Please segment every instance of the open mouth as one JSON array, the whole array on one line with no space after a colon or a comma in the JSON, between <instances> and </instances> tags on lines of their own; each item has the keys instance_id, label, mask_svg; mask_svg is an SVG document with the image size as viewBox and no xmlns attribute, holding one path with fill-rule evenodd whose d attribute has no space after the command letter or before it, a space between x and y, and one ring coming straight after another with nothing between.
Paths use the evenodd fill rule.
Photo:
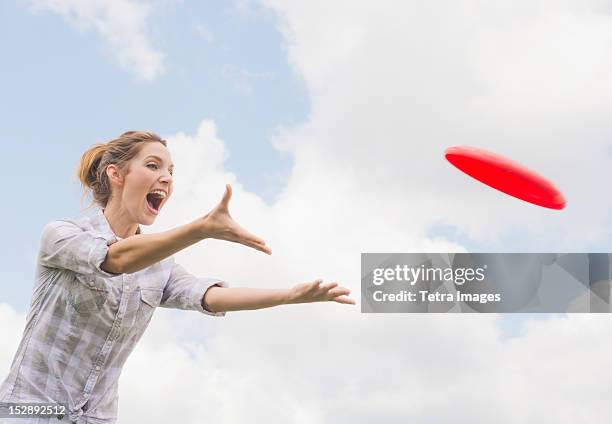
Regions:
<instances>
[{"instance_id":1,"label":"open mouth","mask_svg":"<svg viewBox=\"0 0 612 424\"><path fill-rule=\"evenodd\" d=\"M151 211L155 214L159 213L160 208L162 203L165 196L157 192L152 192L147 194L146 199L148 205Z\"/></svg>"}]
</instances>

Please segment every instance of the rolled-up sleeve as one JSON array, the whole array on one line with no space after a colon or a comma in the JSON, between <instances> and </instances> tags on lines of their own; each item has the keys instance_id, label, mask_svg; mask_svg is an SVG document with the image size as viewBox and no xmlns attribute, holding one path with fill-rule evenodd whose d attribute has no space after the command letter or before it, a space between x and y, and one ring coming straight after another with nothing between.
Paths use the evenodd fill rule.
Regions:
<instances>
[{"instance_id":1,"label":"rolled-up sleeve","mask_svg":"<svg viewBox=\"0 0 612 424\"><path fill-rule=\"evenodd\" d=\"M205 293L211 286L229 287L228 283L219 279L208 277L197 277L191 274L182 266L174 261L174 257L171 257L171 270L169 278L164 290L160 306L162 307L186 310L194 310L212 316L225 316L225 311L217 312L211 312L204 308L202 304Z\"/></svg>"},{"instance_id":2,"label":"rolled-up sleeve","mask_svg":"<svg viewBox=\"0 0 612 424\"><path fill-rule=\"evenodd\" d=\"M67 269L79 274L88 275L95 274L106 277L111 277L119 275L102 270L101 265L106 258L110 245L118 240L114 237L107 235L95 230L83 228L72 222L65 220L57 220L49 223L44 227L41 238L39 257L40 264L47 267Z\"/></svg>"}]
</instances>

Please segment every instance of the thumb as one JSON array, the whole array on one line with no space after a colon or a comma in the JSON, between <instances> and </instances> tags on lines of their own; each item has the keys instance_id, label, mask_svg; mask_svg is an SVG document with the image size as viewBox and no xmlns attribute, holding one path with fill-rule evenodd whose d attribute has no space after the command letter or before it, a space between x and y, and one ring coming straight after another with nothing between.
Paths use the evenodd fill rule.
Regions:
<instances>
[{"instance_id":1,"label":"thumb","mask_svg":"<svg viewBox=\"0 0 612 424\"><path fill-rule=\"evenodd\" d=\"M231 186L230 184L226 184L226 189L224 193L224 195L220 203L226 207L227 207L229 203L229 201L232 195L232 191Z\"/></svg>"}]
</instances>

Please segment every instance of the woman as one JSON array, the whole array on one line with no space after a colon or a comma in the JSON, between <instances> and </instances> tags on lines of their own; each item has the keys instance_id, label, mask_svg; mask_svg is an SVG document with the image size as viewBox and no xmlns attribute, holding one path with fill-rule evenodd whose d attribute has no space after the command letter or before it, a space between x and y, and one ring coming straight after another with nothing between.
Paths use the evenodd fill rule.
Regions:
<instances>
[{"instance_id":1,"label":"woman","mask_svg":"<svg viewBox=\"0 0 612 424\"><path fill-rule=\"evenodd\" d=\"M63 422L106 424L116 422L118 379L124 363L145 330L157 306L195 311L214 316L224 316L227 311L248 310L286 304L334 300L339 303L356 304L348 296L349 290L334 283L322 284L321 280L296 285L290 289L229 288L225 281L193 276L173 260L173 254L204 239L213 238L240 243L268 254L272 252L262 239L251 234L236 223L229 214L228 206L232 192L229 184L221 201L211 212L188 223L160 233L142 234L140 225L151 225L171 196L173 188L173 166L165 141L153 133L130 131L107 143L95 145L82 155L78 175L86 191L90 191L98 208L95 216L51 221L43 230L36 274L36 283L24 333L7 378L0 389L0 401L14 406L13 413L26 403L49 403L66 405L66 410L48 408L50 416L13 420L20 423L56 422L64 413Z\"/></svg>"}]
</instances>

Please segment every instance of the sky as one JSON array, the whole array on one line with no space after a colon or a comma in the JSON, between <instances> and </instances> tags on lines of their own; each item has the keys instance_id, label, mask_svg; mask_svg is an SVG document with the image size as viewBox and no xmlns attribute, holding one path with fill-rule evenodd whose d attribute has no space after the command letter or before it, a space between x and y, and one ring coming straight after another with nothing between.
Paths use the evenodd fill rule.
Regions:
<instances>
[{"instance_id":1,"label":"sky","mask_svg":"<svg viewBox=\"0 0 612 424\"><path fill-rule=\"evenodd\" d=\"M8 205L0 211L3 222L12 222L7 235L19 248L4 251L8 263L18 264L9 271L9 280L30 281L41 228L53 217L81 216L80 188L74 174L80 156L91 144L107 141L128 130L145 129L166 135L181 132L195 133L202 118L215 121L219 135L228 145L225 165L239 175L245 187L270 203L280 189L292 163L291 156L275 149L269 142L269 137L281 128L304 120L308 112L308 101L303 83L288 66L272 11L235 6L232 2L158 2L153 4L122 2L10 2L0 4L0 45L4 55L0 84L3 99L0 103L0 132L4 146L10 146L11 158L1 170L4 180L17 182L7 186ZM29 297L29 288L11 285L5 299L21 310ZM147 13L133 13L136 24L110 19L104 15L146 8ZM125 42L103 34L113 30L124 36ZM126 55L138 57L122 65L121 58Z\"/></svg>"},{"instance_id":2,"label":"sky","mask_svg":"<svg viewBox=\"0 0 612 424\"><path fill-rule=\"evenodd\" d=\"M1 2L0 135L6 153L2 173L6 186L1 218L7 224L2 253L6 282L0 302L0 325L7 341L0 351L0 376L7 371L26 319L41 228L51 219L82 214L75 168L81 155L91 144L107 141L130 129L152 130L166 139L176 167L174 195L148 233L171 228L207 213L222 197L225 182L235 189L229 209L240 224L264 238L274 251L270 257L244 247L210 239L175 255L193 273L221 277L232 286L284 287L321 277L350 288L359 305L321 304L289 305L255 311L231 312L221 319L182 311L158 310L143 339L126 365L120 381L120 416L123 422L164 422L175 418L178 404L182 422L197 422L203 416L220 423L257 422L420 422L605 422L611 372L607 363L612 325L609 315L367 314L359 313L360 253L425 251L534 252L609 252L612 245L612 200L605 191L611 176L612 142L612 3L607 1L510 1L364 2L116 0L111 1L23 0ZM505 155L541 172L561 188L569 202L563 211L554 211L527 204L470 181L442 159L445 147L462 144L478 146ZM150 404L162 405L158 411L146 411Z\"/></svg>"}]
</instances>

